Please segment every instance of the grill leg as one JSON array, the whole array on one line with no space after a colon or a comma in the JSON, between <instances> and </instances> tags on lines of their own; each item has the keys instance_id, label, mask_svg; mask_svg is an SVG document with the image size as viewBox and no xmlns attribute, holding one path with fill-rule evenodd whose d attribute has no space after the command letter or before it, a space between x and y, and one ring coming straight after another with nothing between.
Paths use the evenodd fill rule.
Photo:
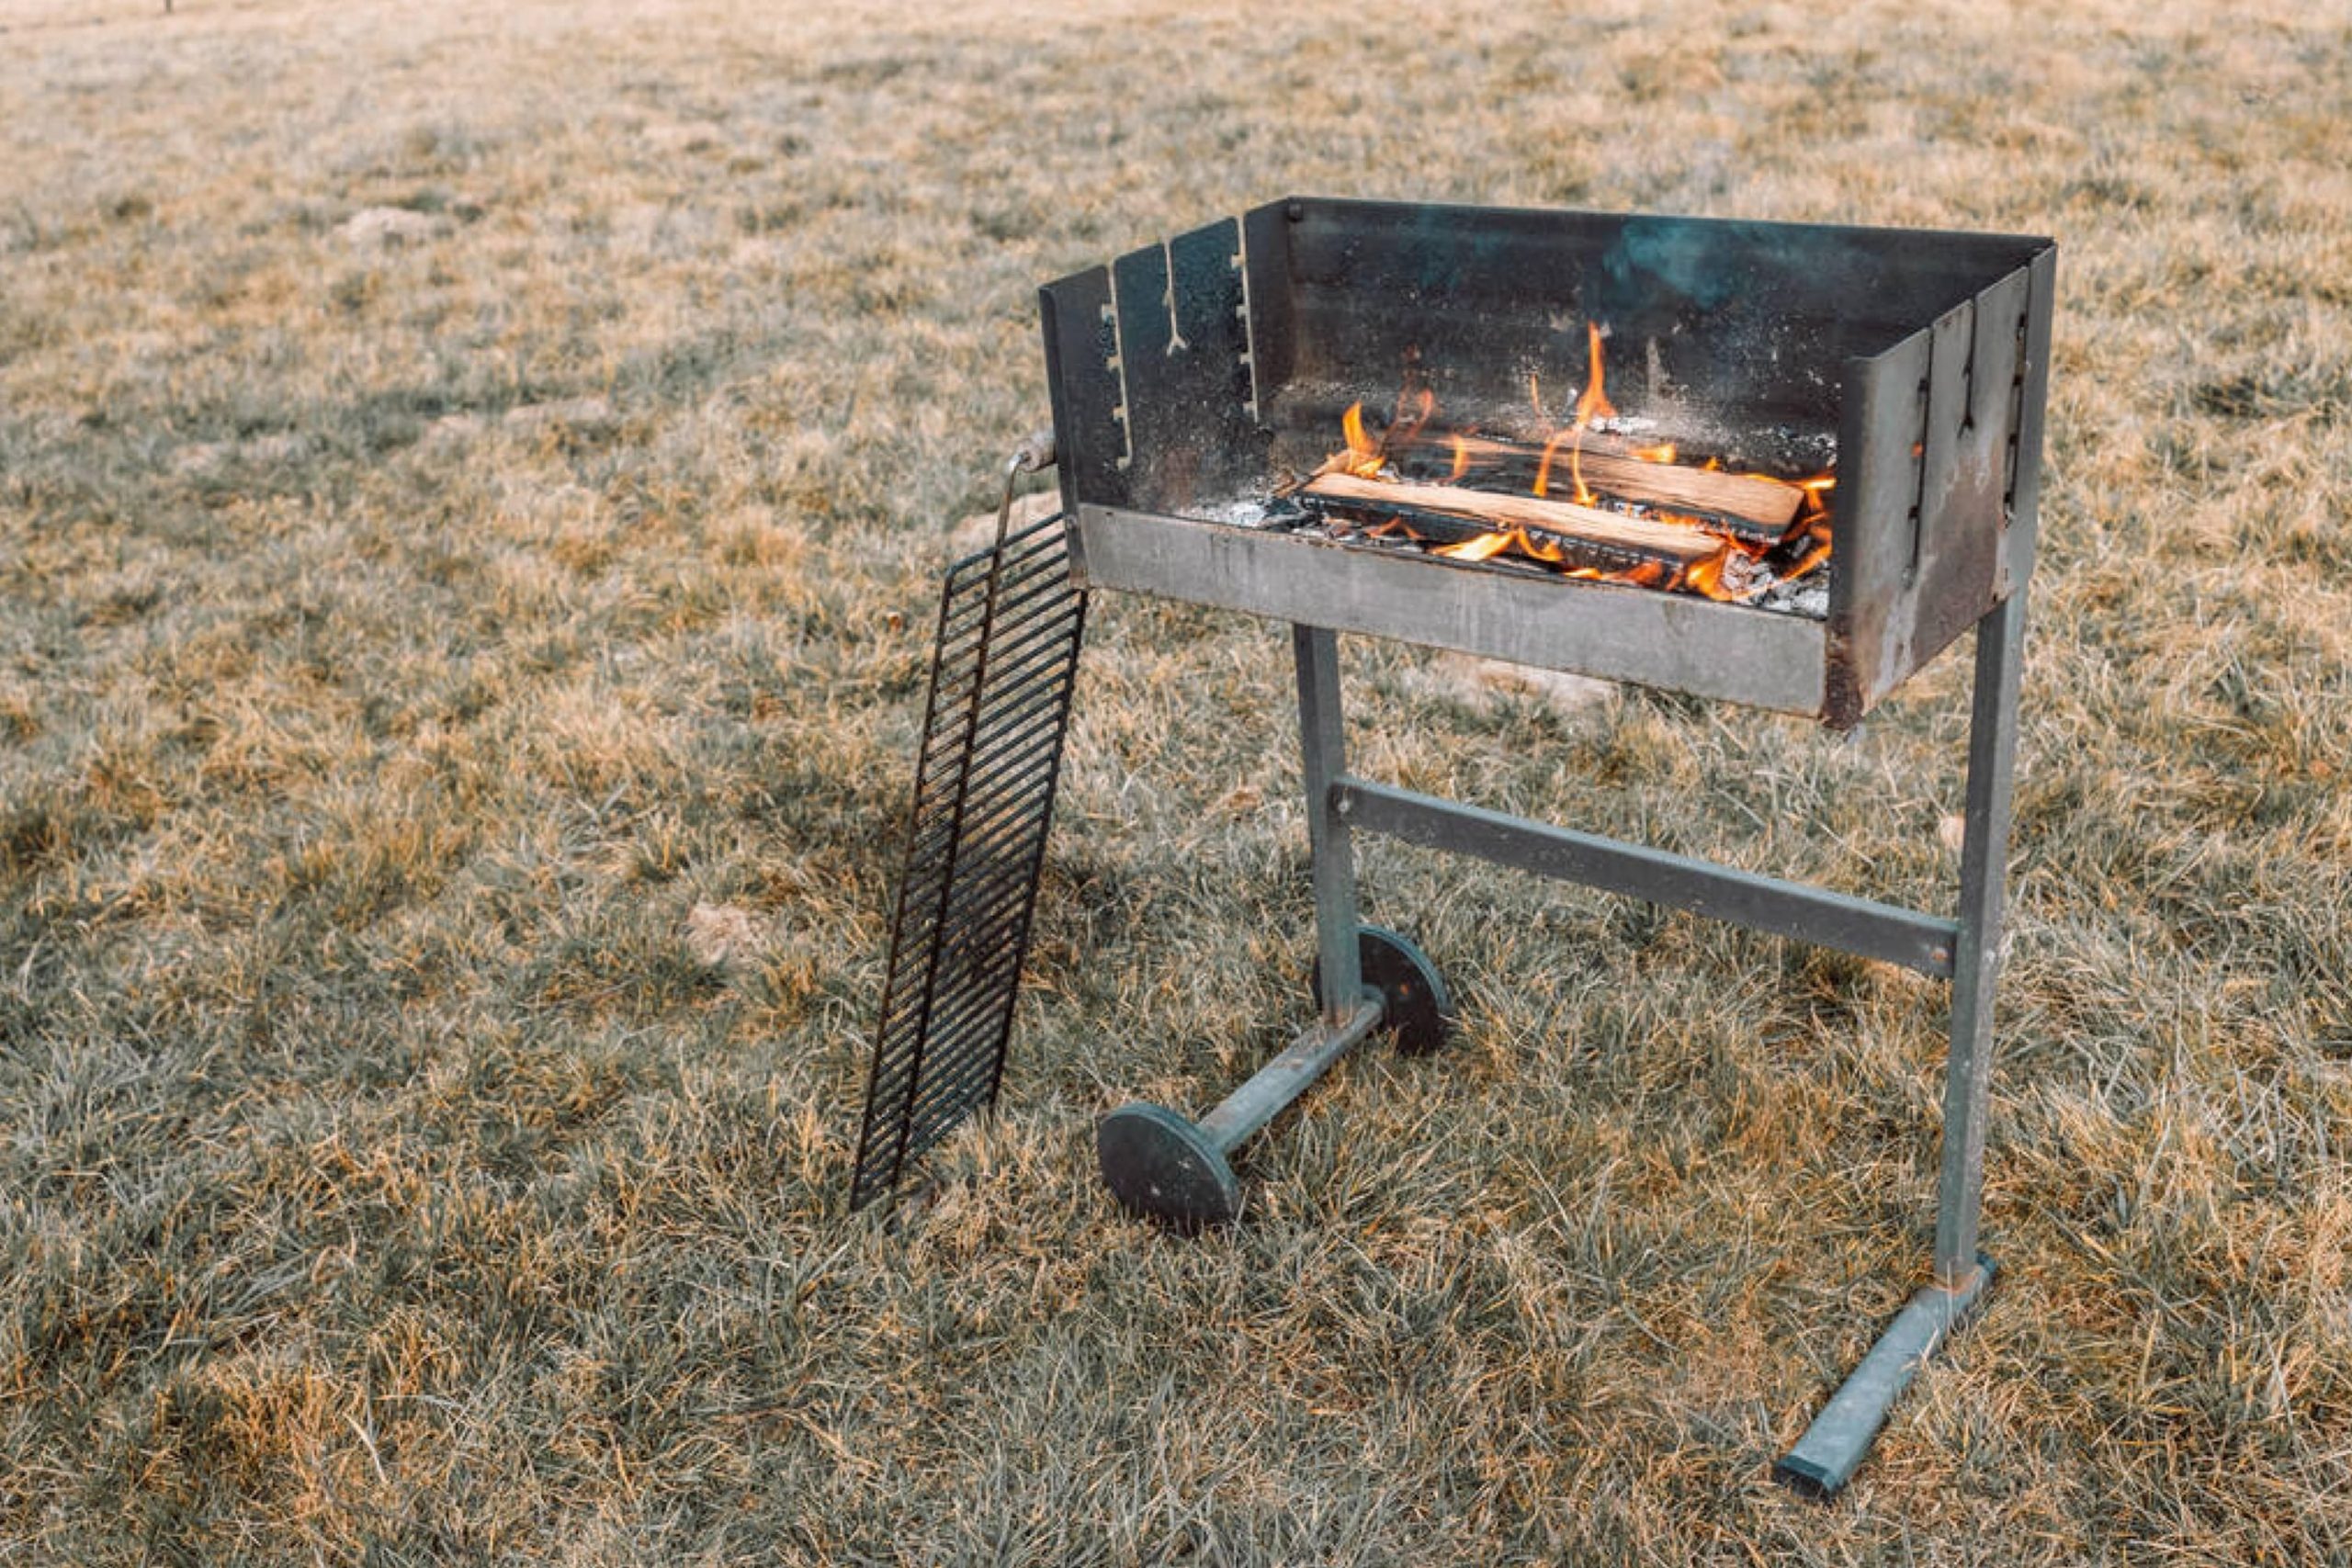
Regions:
<instances>
[{"instance_id":1,"label":"grill leg","mask_svg":"<svg viewBox=\"0 0 2352 1568\"><path fill-rule=\"evenodd\" d=\"M1984 1123L1994 1049L1994 996L2003 947L2003 926L2022 635L2027 615L2024 585L1978 623L1958 935L1955 947L1935 1262L1938 1283L1957 1290L1979 1266L1977 1241L1984 1174Z\"/></svg>"},{"instance_id":2,"label":"grill leg","mask_svg":"<svg viewBox=\"0 0 2352 1568\"><path fill-rule=\"evenodd\" d=\"M1918 1292L1775 1470L1777 1478L1814 1496L1831 1497L1849 1482L1885 1420L1890 1407L1926 1360L1978 1304L1996 1270L1977 1248L1984 1176L1984 1129L1994 1047L1992 1006L2002 952L2006 859L2009 839L2018 694L2027 599L2023 584L1978 622L1957 935L1955 947L1933 1281Z\"/></svg>"},{"instance_id":3,"label":"grill leg","mask_svg":"<svg viewBox=\"0 0 2352 1568\"><path fill-rule=\"evenodd\" d=\"M1331 786L1345 773L1345 740L1335 632L1298 624L1293 630L1300 713L1303 773L1306 799L1323 1022L1335 1029L1344 1022L1360 994L1362 981L1358 943L1358 902L1349 825L1338 807Z\"/></svg>"}]
</instances>

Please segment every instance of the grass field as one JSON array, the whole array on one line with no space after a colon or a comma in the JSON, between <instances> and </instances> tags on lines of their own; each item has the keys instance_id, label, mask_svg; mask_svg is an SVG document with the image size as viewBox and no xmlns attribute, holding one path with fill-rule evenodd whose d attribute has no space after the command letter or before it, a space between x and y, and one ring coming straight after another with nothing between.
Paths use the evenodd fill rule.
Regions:
<instances>
[{"instance_id":1,"label":"grass field","mask_svg":"<svg viewBox=\"0 0 2352 1568\"><path fill-rule=\"evenodd\" d=\"M0 1L0 1562L2352 1562L2352 17L2306 3L1863 4L1835 18L1770 0L1462 7L741 4L331 6L311 0ZM1097 601L1030 988L1001 1113L942 1152L930 1190L888 1224L842 1214L939 572L1011 442L1045 414L1034 285L1166 232L1293 191L2052 232L2062 273L1985 1232L2007 1273L1986 1313L1911 1392L1848 1496L1823 1507L1773 1487L1766 1470L1924 1272L1935 1170L1943 989L1914 976L1377 843L1363 853L1369 915L1416 932L1464 997L1464 1038L1442 1060L1362 1055L1241 1163L1254 1213L1231 1235L1178 1242L1121 1216L1093 1175L1092 1120L1131 1095L1204 1107L1302 1018L1309 915L1285 641L1277 627L1136 600ZM1578 711L1462 686L1403 649L1350 645L1357 762L1373 775L1928 908L1949 907L1967 660L1949 654L1852 737L1629 690Z\"/></svg>"}]
</instances>

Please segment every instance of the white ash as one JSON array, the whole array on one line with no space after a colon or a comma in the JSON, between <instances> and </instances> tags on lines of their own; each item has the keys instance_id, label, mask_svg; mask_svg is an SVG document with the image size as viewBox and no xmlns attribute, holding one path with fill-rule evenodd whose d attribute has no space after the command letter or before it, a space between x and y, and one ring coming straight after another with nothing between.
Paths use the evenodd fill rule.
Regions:
<instances>
[{"instance_id":1,"label":"white ash","mask_svg":"<svg viewBox=\"0 0 2352 1568\"><path fill-rule=\"evenodd\" d=\"M1755 601L1758 607L1784 614L1792 614L1817 620L1826 620L1829 610L1830 588L1826 572L1816 571L1795 582L1777 582Z\"/></svg>"},{"instance_id":2,"label":"white ash","mask_svg":"<svg viewBox=\"0 0 2352 1568\"><path fill-rule=\"evenodd\" d=\"M1660 422L1657 418L1645 415L1611 415L1592 420L1590 428L1598 433L1627 436L1647 434L1660 429Z\"/></svg>"},{"instance_id":3,"label":"white ash","mask_svg":"<svg viewBox=\"0 0 2352 1568\"><path fill-rule=\"evenodd\" d=\"M1231 502L1223 506L1204 509L1199 520L1244 527L1262 527L1267 524L1273 509L1266 501L1260 499L1243 499Z\"/></svg>"}]
</instances>

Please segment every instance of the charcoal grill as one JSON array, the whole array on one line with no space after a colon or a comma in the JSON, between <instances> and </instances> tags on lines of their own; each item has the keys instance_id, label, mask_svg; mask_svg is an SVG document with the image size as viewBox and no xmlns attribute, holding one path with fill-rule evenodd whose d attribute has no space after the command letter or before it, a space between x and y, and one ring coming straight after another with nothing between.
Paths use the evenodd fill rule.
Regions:
<instances>
[{"instance_id":1,"label":"charcoal grill","mask_svg":"<svg viewBox=\"0 0 2352 1568\"><path fill-rule=\"evenodd\" d=\"M1105 1180L1126 1206L1187 1229L1234 1218L1242 1195L1227 1156L1356 1043L1383 1029L1420 1051L1442 1041L1450 1006L1441 975L1407 937L1360 922L1351 835L1371 831L1891 962L1952 984L1933 1272L1774 1472L1816 1495L1842 1489L1916 1370L1983 1298L1996 1269L1977 1245L2020 652L2032 557L2056 251L2041 238L1296 198L1190 231L1045 286L1041 299L1069 576L1079 589L1136 592L1290 622L1299 696L1317 930L1317 1016L1289 1048L1198 1122L1148 1104L1114 1111L1097 1135ZM1814 717L1844 729L1972 626L1977 631L1958 905L1952 916L1925 913L1426 795L1351 774L1346 767L1337 634L1365 634ZM1330 452L1342 407L1385 404L1406 367L1445 409L1481 416L1583 376L1592 322L1606 322L1623 367L1611 394L1632 412L1769 465L1834 456L1836 494L1827 595L1815 614L1376 548L1314 528L1264 526L1258 508Z\"/></svg>"}]
</instances>

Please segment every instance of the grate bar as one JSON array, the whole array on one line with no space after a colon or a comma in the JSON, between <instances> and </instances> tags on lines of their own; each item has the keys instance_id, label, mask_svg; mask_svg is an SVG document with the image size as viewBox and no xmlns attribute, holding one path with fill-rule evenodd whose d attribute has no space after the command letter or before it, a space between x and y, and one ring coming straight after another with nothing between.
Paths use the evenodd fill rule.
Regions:
<instances>
[{"instance_id":1,"label":"grate bar","mask_svg":"<svg viewBox=\"0 0 2352 1568\"><path fill-rule=\"evenodd\" d=\"M1012 535L951 568L944 582L880 1018L875 1034L850 1199L854 1211L894 1191L909 1168L975 1110L993 1101L1001 1080L1042 868L1083 627L1086 599L1071 581L1060 516Z\"/></svg>"},{"instance_id":2,"label":"grate bar","mask_svg":"<svg viewBox=\"0 0 2352 1568\"><path fill-rule=\"evenodd\" d=\"M1067 682L1053 682L1017 704L1002 705L986 716L985 739L975 741L967 736L952 748L942 748L930 754L936 760L960 750L972 753L969 760L975 773L983 766L993 769L999 763L1028 754L1041 735L1050 742L1054 727L1051 721L1066 694ZM1046 720L1042 726L1034 721Z\"/></svg>"},{"instance_id":3,"label":"grate bar","mask_svg":"<svg viewBox=\"0 0 2352 1568\"><path fill-rule=\"evenodd\" d=\"M1017 680L1016 671L1027 671L1042 660L1051 660L1068 636L1071 617L1066 615L1046 622L1019 640L991 653L992 675L1001 682ZM959 688L944 694L950 701L969 701L970 690Z\"/></svg>"},{"instance_id":4,"label":"grate bar","mask_svg":"<svg viewBox=\"0 0 2352 1568\"><path fill-rule=\"evenodd\" d=\"M1054 673L1015 694L990 699L981 694L978 720L978 733L987 738L976 742L969 710L975 699L971 693L951 694L951 698L967 710L954 728L939 736L923 752L927 758L940 757L974 745L1001 744L1005 739L1004 726L1025 715L1053 706ZM1036 673L1037 660L1033 659L1011 665L1004 673L1007 680L1026 680ZM1060 637L1066 642L1072 628L1065 627Z\"/></svg>"}]
</instances>

